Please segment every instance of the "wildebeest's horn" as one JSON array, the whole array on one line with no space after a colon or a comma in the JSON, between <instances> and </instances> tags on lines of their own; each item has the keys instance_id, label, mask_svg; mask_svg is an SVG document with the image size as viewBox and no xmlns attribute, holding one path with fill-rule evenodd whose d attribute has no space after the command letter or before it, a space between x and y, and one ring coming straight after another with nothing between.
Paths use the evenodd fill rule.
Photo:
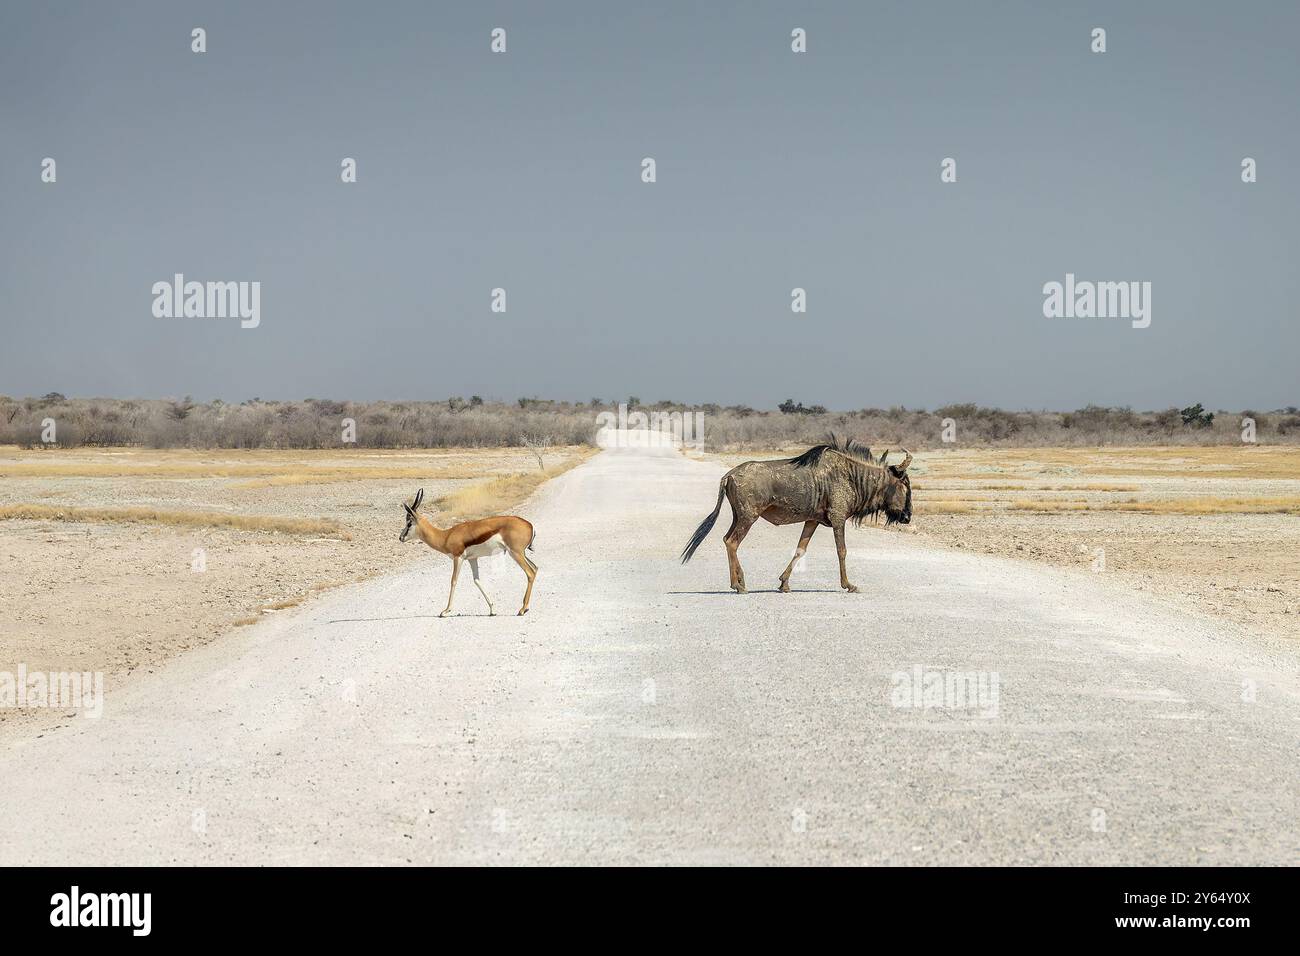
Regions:
<instances>
[{"instance_id":1,"label":"wildebeest's horn","mask_svg":"<svg viewBox=\"0 0 1300 956\"><path fill-rule=\"evenodd\" d=\"M878 463L882 466L886 464L887 459L889 452L887 448L886 450L882 452Z\"/></svg>"},{"instance_id":2,"label":"wildebeest's horn","mask_svg":"<svg viewBox=\"0 0 1300 956\"><path fill-rule=\"evenodd\" d=\"M902 449L905 457L901 464L896 468L901 472L905 472L914 458L906 449Z\"/></svg>"}]
</instances>

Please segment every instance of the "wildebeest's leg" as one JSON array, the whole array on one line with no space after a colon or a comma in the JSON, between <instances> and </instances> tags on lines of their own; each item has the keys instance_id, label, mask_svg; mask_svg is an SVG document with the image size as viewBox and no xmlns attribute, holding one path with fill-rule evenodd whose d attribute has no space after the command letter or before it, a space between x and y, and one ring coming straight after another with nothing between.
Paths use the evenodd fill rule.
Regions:
<instances>
[{"instance_id":1,"label":"wildebeest's leg","mask_svg":"<svg viewBox=\"0 0 1300 956\"><path fill-rule=\"evenodd\" d=\"M743 571L738 558L738 547L744 539L757 517L737 514L730 529L724 539L727 551L731 575L731 587L739 593L747 593Z\"/></svg>"},{"instance_id":2,"label":"wildebeest's leg","mask_svg":"<svg viewBox=\"0 0 1300 956\"><path fill-rule=\"evenodd\" d=\"M441 618L447 616L451 613L453 600L462 559L459 557L453 557L453 570L447 606L440 615Z\"/></svg>"},{"instance_id":3,"label":"wildebeest's leg","mask_svg":"<svg viewBox=\"0 0 1300 956\"><path fill-rule=\"evenodd\" d=\"M852 593L857 593L860 589L848 581L846 569L846 556L847 550L845 542L845 527L842 521L833 525L841 578L841 587Z\"/></svg>"},{"instance_id":4,"label":"wildebeest's leg","mask_svg":"<svg viewBox=\"0 0 1300 956\"><path fill-rule=\"evenodd\" d=\"M818 522L814 519L805 522L797 548L789 564L780 578L780 592L789 592L789 579L795 564L806 552L810 540L818 526Z\"/></svg>"},{"instance_id":5,"label":"wildebeest's leg","mask_svg":"<svg viewBox=\"0 0 1300 956\"><path fill-rule=\"evenodd\" d=\"M733 520L728 530L724 536L724 545L726 550L729 568L729 586L734 589L737 587L737 575L738 559L732 547L731 542L739 523L738 513L733 510Z\"/></svg>"}]
</instances>

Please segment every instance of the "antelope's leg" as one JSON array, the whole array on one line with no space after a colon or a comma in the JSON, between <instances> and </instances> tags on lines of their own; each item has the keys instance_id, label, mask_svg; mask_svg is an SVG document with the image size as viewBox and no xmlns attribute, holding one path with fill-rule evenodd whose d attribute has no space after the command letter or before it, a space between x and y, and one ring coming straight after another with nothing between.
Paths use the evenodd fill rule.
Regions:
<instances>
[{"instance_id":1,"label":"antelope's leg","mask_svg":"<svg viewBox=\"0 0 1300 956\"><path fill-rule=\"evenodd\" d=\"M834 525L834 533L839 564L841 581L841 587L852 593L857 593L860 589L848 581L846 569L846 556L847 550L845 540L845 524L841 522Z\"/></svg>"},{"instance_id":2,"label":"antelope's leg","mask_svg":"<svg viewBox=\"0 0 1300 956\"><path fill-rule=\"evenodd\" d=\"M518 613L520 617L528 612L530 599L537 570L535 565L520 551L511 550L510 554L524 571L527 577L528 581L522 607Z\"/></svg>"},{"instance_id":3,"label":"antelope's leg","mask_svg":"<svg viewBox=\"0 0 1300 956\"><path fill-rule=\"evenodd\" d=\"M479 570L478 559L469 559L469 562L474 582L488 603L490 615L495 615L495 609L489 596L481 583Z\"/></svg>"},{"instance_id":4,"label":"antelope's leg","mask_svg":"<svg viewBox=\"0 0 1300 956\"><path fill-rule=\"evenodd\" d=\"M451 612L457 582L462 559L459 557L453 557L453 569L447 606L440 615L440 617L448 616Z\"/></svg>"},{"instance_id":5,"label":"antelope's leg","mask_svg":"<svg viewBox=\"0 0 1300 956\"><path fill-rule=\"evenodd\" d=\"M818 525L817 520L810 520L805 522L797 548L784 572L780 577L780 591L789 592L789 579L796 562L805 555L810 541Z\"/></svg>"},{"instance_id":6,"label":"antelope's leg","mask_svg":"<svg viewBox=\"0 0 1300 956\"><path fill-rule=\"evenodd\" d=\"M738 558L738 549L757 517L746 516L742 518L737 515L731 528L724 539L732 574L732 580L731 587L739 593L747 593L743 570Z\"/></svg>"}]
</instances>

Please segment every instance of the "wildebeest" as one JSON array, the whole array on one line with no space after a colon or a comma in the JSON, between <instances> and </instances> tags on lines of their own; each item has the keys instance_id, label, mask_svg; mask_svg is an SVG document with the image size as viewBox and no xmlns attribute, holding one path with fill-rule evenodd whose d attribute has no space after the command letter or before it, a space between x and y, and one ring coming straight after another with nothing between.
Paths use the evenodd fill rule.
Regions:
<instances>
[{"instance_id":1,"label":"wildebeest","mask_svg":"<svg viewBox=\"0 0 1300 956\"><path fill-rule=\"evenodd\" d=\"M730 502L734 520L724 539L728 556L732 588L739 593L746 593L744 573L738 558L738 548L755 521L761 517L776 525L805 522L796 552L780 577L780 591L789 592L789 578L796 562L803 556L818 524L833 528L839 562L841 587L852 593L859 589L848 581L845 565L846 550L844 528L847 520L859 526L863 520L883 513L887 523L910 523L912 511L910 479L907 472L913 456L905 450L900 465L887 465L887 451L875 460L866 446L852 440L841 441L832 435L828 444L816 445L797 457L783 460L745 462L721 478L716 509L701 523L680 556L683 563L688 561L716 523L725 495Z\"/></svg>"}]
</instances>

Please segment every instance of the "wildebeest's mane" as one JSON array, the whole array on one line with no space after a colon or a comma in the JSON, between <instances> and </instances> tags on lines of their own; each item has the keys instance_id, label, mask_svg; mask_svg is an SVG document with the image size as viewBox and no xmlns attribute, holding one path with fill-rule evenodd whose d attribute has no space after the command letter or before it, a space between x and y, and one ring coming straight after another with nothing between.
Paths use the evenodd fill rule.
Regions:
<instances>
[{"instance_id":1,"label":"wildebeest's mane","mask_svg":"<svg viewBox=\"0 0 1300 956\"><path fill-rule=\"evenodd\" d=\"M797 466L802 467L819 464L823 455L827 450L836 451L867 464L877 464L877 460L873 456L869 447L852 438L841 439L832 432L826 442L812 447L800 455L789 460Z\"/></svg>"},{"instance_id":2,"label":"wildebeest's mane","mask_svg":"<svg viewBox=\"0 0 1300 956\"><path fill-rule=\"evenodd\" d=\"M829 468L819 471L814 480L818 497L825 501L838 471L840 480L848 482L853 492L853 504L847 517L858 527L866 519L876 517L882 509L878 491L884 479L884 470L867 446L852 439L840 439L832 433L827 442L813 447L789 461L797 467L815 467L822 464L827 452L835 452L827 461Z\"/></svg>"}]
</instances>

